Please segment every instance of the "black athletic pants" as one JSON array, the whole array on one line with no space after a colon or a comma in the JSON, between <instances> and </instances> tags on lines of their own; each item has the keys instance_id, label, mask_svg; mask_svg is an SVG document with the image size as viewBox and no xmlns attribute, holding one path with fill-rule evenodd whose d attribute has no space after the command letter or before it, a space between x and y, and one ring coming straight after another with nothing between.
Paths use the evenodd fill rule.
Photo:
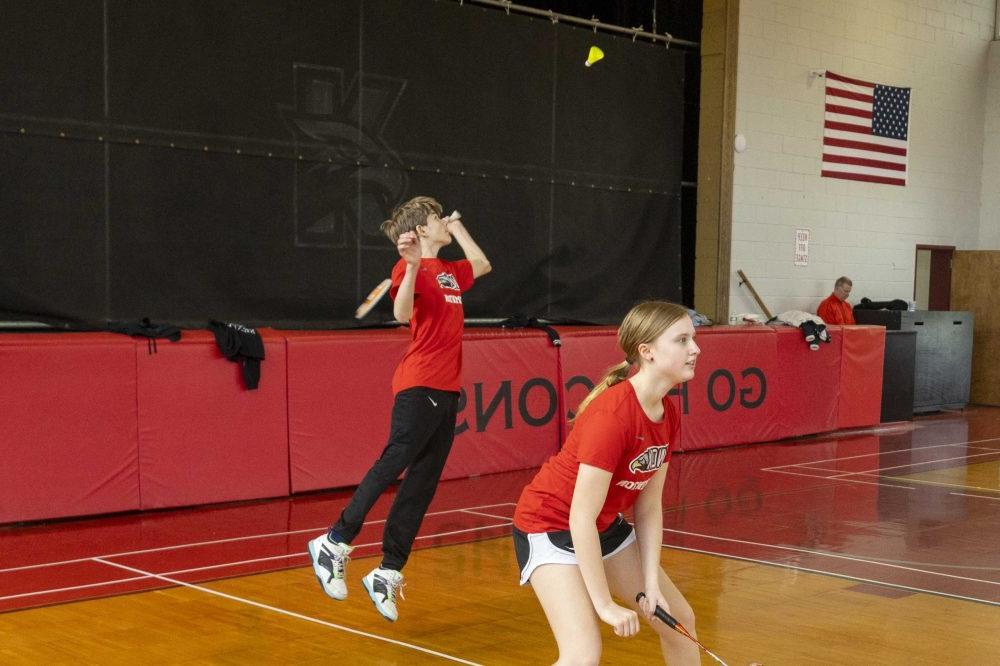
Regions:
<instances>
[{"instance_id":1,"label":"black athletic pants","mask_svg":"<svg viewBox=\"0 0 1000 666\"><path fill-rule=\"evenodd\" d=\"M453 442L459 393L421 387L415 387L398 392L392 411L390 435L385 449L363 479L337 522L331 529L331 537L350 543L360 531L367 513L382 493L406 469L406 474L397 491L384 527L382 567L401 571L407 560L426 511L436 491L438 482Z\"/></svg>"}]
</instances>

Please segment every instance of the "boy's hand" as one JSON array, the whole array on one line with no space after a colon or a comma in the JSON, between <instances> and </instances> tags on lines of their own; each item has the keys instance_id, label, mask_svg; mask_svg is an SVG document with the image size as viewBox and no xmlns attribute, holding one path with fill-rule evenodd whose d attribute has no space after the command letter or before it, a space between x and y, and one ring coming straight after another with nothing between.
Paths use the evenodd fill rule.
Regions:
<instances>
[{"instance_id":1,"label":"boy's hand","mask_svg":"<svg viewBox=\"0 0 1000 666\"><path fill-rule=\"evenodd\" d=\"M397 241L397 249L402 259L412 266L418 266L421 258L421 247L415 232L410 231L400 235Z\"/></svg>"},{"instance_id":2,"label":"boy's hand","mask_svg":"<svg viewBox=\"0 0 1000 666\"><path fill-rule=\"evenodd\" d=\"M446 229L451 234L455 236L456 232L460 233L465 230L465 228L460 217L447 217L449 218L442 218L446 225Z\"/></svg>"}]
</instances>

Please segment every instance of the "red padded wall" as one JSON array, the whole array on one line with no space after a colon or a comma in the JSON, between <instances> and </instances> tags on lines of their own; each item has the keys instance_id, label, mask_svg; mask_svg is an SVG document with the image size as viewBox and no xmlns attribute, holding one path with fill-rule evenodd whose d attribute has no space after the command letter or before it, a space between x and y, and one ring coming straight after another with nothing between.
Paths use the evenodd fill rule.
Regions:
<instances>
[{"instance_id":1,"label":"red padded wall","mask_svg":"<svg viewBox=\"0 0 1000 666\"><path fill-rule=\"evenodd\" d=\"M575 328L564 327L557 329L561 337L560 361L565 400L564 420L573 416L579 403L585 398L593 384L601 379L608 368L617 364L624 360L624 356L617 344L617 329L613 327Z\"/></svg>"},{"instance_id":2,"label":"red padded wall","mask_svg":"<svg viewBox=\"0 0 1000 666\"><path fill-rule=\"evenodd\" d=\"M885 328L881 326L856 326L842 328L842 345L839 405L837 423L838 428L860 427L879 424L881 416L881 404L883 380L883 365L885 346Z\"/></svg>"},{"instance_id":3,"label":"red padded wall","mask_svg":"<svg viewBox=\"0 0 1000 666\"><path fill-rule=\"evenodd\" d=\"M692 450L776 439L782 436L776 419L785 387L777 376L783 359L778 358L774 328L762 326L721 326L708 329L699 329L695 339L701 350L694 379L686 383L682 403L682 450Z\"/></svg>"},{"instance_id":4,"label":"red padded wall","mask_svg":"<svg viewBox=\"0 0 1000 666\"><path fill-rule=\"evenodd\" d=\"M557 381L558 351L541 331L522 331L511 333L484 332L473 329L466 334L463 352L463 379L464 405L457 417L456 438L442 477L448 479L538 466L559 449L559 389Z\"/></svg>"},{"instance_id":5,"label":"red padded wall","mask_svg":"<svg viewBox=\"0 0 1000 666\"><path fill-rule=\"evenodd\" d=\"M388 435L392 403L391 381L393 373L410 340L408 329L384 331L333 332L322 334L288 334L288 398L289 432L288 439L292 492L356 485L383 449Z\"/></svg>"},{"instance_id":6,"label":"red padded wall","mask_svg":"<svg viewBox=\"0 0 1000 666\"><path fill-rule=\"evenodd\" d=\"M277 496L289 493L287 445L286 369L284 336L263 330L266 358L261 363L261 376L258 390L245 390L239 365L221 356L211 332L200 330L185 331L180 342L157 341L157 353L149 354L144 340L137 345L139 437L142 509L148 509Z\"/></svg>"},{"instance_id":7,"label":"red padded wall","mask_svg":"<svg viewBox=\"0 0 1000 666\"><path fill-rule=\"evenodd\" d=\"M391 377L410 339L406 329L388 331L347 332L323 335L293 335L288 338L289 368L289 436L292 488L294 492L356 485L383 450L388 436L392 404ZM463 351L463 391L455 442L442 478L453 478L536 466L555 451L558 441L557 411L551 404L558 401L558 391L553 382L556 375L557 353L542 332L507 332L473 329L467 331Z\"/></svg>"},{"instance_id":8,"label":"red padded wall","mask_svg":"<svg viewBox=\"0 0 1000 666\"><path fill-rule=\"evenodd\" d=\"M4 465L0 467L0 523L246 499L356 484L385 446L392 402L390 378L410 339L408 329L300 333L263 330L267 353L259 391L244 391L239 366L221 357L208 331L185 331L182 342L157 341L157 353L149 354L147 342L113 334L15 334L0 336L0 435ZM699 329L697 340L703 351L695 378L673 398L682 410L682 449L710 448L876 424L879 418L884 330L880 327L831 328L832 343L810 352L799 331L790 327L720 326ZM621 360L614 327L563 328L561 348L552 347L544 333L533 330L468 329L465 335L463 388L455 446L443 476L453 478L536 466L557 450L566 433L559 428L605 369Z\"/></svg>"},{"instance_id":9,"label":"red padded wall","mask_svg":"<svg viewBox=\"0 0 1000 666\"><path fill-rule=\"evenodd\" d=\"M131 510L139 508L139 480L136 409L136 350L132 339L115 334L16 334L0 336L0 448L0 523Z\"/></svg>"},{"instance_id":10,"label":"red padded wall","mask_svg":"<svg viewBox=\"0 0 1000 666\"><path fill-rule=\"evenodd\" d=\"M776 377L780 385L780 409L778 413L781 437L786 438L835 430L837 426L838 401L840 394L840 376L842 335L840 326L828 327L831 342L821 343L819 350L811 350L805 340L801 330L791 327L775 327L777 338L778 371Z\"/></svg>"}]
</instances>

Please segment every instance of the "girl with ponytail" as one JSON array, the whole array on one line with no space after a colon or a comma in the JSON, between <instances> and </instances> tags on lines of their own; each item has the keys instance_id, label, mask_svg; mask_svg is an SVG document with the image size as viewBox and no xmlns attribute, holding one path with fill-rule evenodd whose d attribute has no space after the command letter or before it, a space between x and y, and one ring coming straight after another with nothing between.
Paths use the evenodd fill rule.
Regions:
<instances>
[{"instance_id":1,"label":"girl with ponytail","mask_svg":"<svg viewBox=\"0 0 1000 666\"><path fill-rule=\"evenodd\" d=\"M523 584L530 582L541 604L559 647L559 664L597 663L601 652L600 620L611 625L618 636L629 637L639 632L639 612L659 635L664 659L671 664L700 664L698 648L652 615L658 604L694 633L694 617L690 606L660 566L663 521L662 496L669 458L679 441L679 414L666 395L675 386L692 378L699 351L692 322L685 308L664 301L647 301L634 306L626 315L618 331L618 343L624 355L623 363L613 366L578 407L573 428L560 452L548 460L522 494L515 510L513 538ZM621 514L633 506L636 526L632 527ZM639 605L635 601L638 591L646 594Z\"/></svg>"}]
</instances>

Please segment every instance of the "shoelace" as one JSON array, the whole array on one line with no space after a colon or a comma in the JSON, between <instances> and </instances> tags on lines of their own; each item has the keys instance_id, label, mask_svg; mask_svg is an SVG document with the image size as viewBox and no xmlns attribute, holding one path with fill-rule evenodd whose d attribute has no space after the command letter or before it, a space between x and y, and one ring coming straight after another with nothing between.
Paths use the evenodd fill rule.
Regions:
<instances>
[{"instance_id":1,"label":"shoelace","mask_svg":"<svg viewBox=\"0 0 1000 666\"><path fill-rule=\"evenodd\" d=\"M384 577L383 578L386 584L388 600L395 603L395 596L398 590L399 597L401 600L405 600L404 588L406 584L402 577L395 579L391 579Z\"/></svg>"},{"instance_id":2,"label":"shoelace","mask_svg":"<svg viewBox=\"0 0 1000 666\"><path fill-rule=\"evenodd\" d=\"M341 579L345 578L345 568L350 559L349 555L345 552L340 554L331 554L331 562L333 569L333 574L334 578Z\"/></svg>"},{"instance_id":3,"label":"shoelace","mask_svg":"<svg viewBox=\"0 0 1000 666\"><path fill-rule=\"evenodd\" d=\"M319 562L322 567L328 562L330 566L331 579L344 579L346 565L350 558L348 554L337 549L323 546L321 554L319 556Z\"/></svg>"}]
</instances>

